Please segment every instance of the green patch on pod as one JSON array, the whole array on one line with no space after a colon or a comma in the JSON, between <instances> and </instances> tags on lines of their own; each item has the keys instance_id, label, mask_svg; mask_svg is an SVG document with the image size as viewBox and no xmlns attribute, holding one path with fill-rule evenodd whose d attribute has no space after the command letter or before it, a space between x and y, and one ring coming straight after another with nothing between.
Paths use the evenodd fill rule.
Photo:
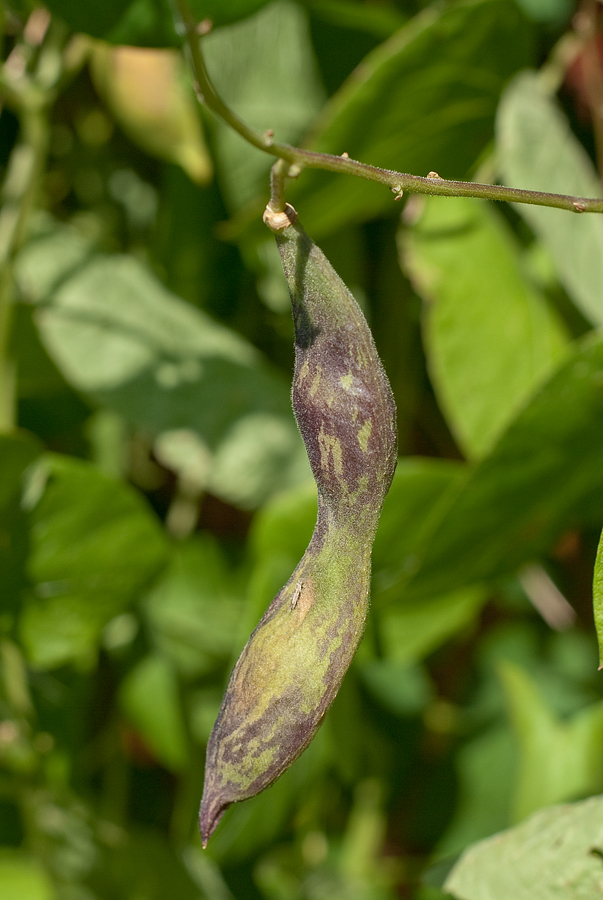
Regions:
<instances>
[{"instance_id":1,"label":"green patch on pod","mask_svg":"<svg viewBox=\"0 0 603 900\"><path fill-rule=\"evenodd\" d=\"M352 295L321 252L300 227L291 206L282 214L267 210L265 220L275 233L291 297L295 329L295 367L291 401L318 488L318 518L310 544L290 580L274 599L245 646L233 671L208 746L199 826L204 847L228 805L253 796L272 784L310 743L333 700L362 637L369 601L371 550L382 504L392 479L396 460L395 407L391 389L380 361L368 325Z\"/></svg>"}]
</instances>

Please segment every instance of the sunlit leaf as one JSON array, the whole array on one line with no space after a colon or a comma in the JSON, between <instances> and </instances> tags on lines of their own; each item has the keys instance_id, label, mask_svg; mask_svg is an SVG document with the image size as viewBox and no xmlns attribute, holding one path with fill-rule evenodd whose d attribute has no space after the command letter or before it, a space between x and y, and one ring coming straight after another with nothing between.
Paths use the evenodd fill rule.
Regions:
<instances>
[{"instance_id":1,"label":"sunlit leaf","mask_svg":"<svg viewBox=\"0 0 603 900\"><path fill-rule=\"evenodd\" d=\"M518 249L511 233L494 210L474 199L428 198L414 227L400 232L403 262L417 290L425 301L424 334L431 376L440 404L461 447L471 457L481 457L487 452L527 399L565 355L567 341L561 322L521 273Z\"/></svg>"},{"instance_id":2,"label":"sunlit leaf","mask_svg":"<svg viewBox=\"0 0 603 900\"><path fill-rule=\"evenodd\" d=\"M603 797L593 797L578 803L548 808L532 815L528 820L514 828L496 835L475 845L465 852L448 877L444 888L460 900L532 900L536 889L539 900L589 900L601 894L603 879L601 852L603 845Z\"/></svg>"},{"instance_id":3,"label":"sunlit leaf","mask_svg":"<svg viewBox=\"0 0 603 900\"><path fill-rule=\"evenodd\" d=\"M249 19L225 28L217 29L205 38L203 46L209 72L220 95L241 118L259 131L273 130L276 140L295 144L320 108L323 97L309 36L307 20L303 10L290 0L277 0ZM238 209L261 191L268 200L269 192L268 172L274 159L246 142L230 128L220 123L216 127L217 163L221 185L228 203L232 210Z\"/></svg>"},{"instance_id":4,"label":"sunlit leaf","mask_svg":"<svg viewBox=\"0 0 603 900\"><path fill-rule=\"evenodd\" d=\"M535 685L525 671L513 663L506 662L500 665L500 673L507 697L511 719L520 747L519 766L514 794L514 819L520 820L541 807L595 792L603 788L603 762L601 758L601 747L603 743L603 704L599 703L585 708L565 721L559 719L546 703Z\"/></svg>"},{"instance_id":5,"label":"sunlit leaf","mask_svg":"<svg viewBox=\"0 0 603 900\"><path fill-rule=\"evenodd\" d=\"M594 616L599 646L599 658L600 666L603 666L603 534L602 534L598 547L594 573L593 590Z\"/></svg>"},{"instance_id":6,"label":"sunlit leaf","mask_svg":"<svg viewBox=\"0 0 603 900\"><path fill-rule=\"evenodd\" d=\"M49 876L37 860L27 854L6 848L0 852L0 894L3 900L55 900L56 895Z\"/></svg>"},{"instance_id":7,"label":"sunlit leaf","mask_svg":"<svg viewBox=\"0 0 603 900\"><path fill-rule=\"evenodd\" d=\"M44 346L69 383L92 399L153 434L190 429L196 437L201 455L211 457L207 483L200 485L234 504L253 509L269 495L307 478L308 463L292 414L287 379L269 365L249 342L166 290L147 268L131 256L92 256L73 273L74 262L84 253L79 239L67 228L64 255L54 234L46 235L26 246L18 261L18 276L22 291L38 303L36 319Z\"/></svg>"},{"instance_id":8,"label":"sunlit leaf","mask_svg":"<svg viewBox=\"0 0 603 900\"><path fill-rule=\"evenodd\" d=\"M504 181L514 187L588 197L601 197L601 186L588 155L571 131L567 120L545 90L535 72L525 72L516 78L503 94L497 117L497 158ZM517 209L549 250L555 262L559 277L570 297L586 317L595 324L603 323L603 216L595 214L573 215L566 211L518 203Z\"/></svg>"}]
</instances>

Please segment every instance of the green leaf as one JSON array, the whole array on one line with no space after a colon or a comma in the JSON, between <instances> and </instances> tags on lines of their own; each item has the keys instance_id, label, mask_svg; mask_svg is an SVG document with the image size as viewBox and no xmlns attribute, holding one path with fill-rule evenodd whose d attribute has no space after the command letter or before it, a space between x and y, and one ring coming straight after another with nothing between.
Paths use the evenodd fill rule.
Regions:
<instances>
[{"instance_id":1,"label":"green leaf","mask_svg":"<svg viewBox=\"0 0 603 900\"><path fill-rule=\"evenodd\" d=\"M64 20L74 31L83 32L99 38L106 36L115 26L131 5L133 0L105 0L101 3L83 3L78 0L50 0L46 5L50 11Z\"/></svg>"},{"instance_id":2,"label":"green leaf","mask_svg":"<svg viewBox=\"0 0 603 900\"><path fill-rule=\"evenodd\" d=\"M171 562L145 601L143 609L156 645L166 657L170 658L184 676L193 677L209 671L230 658L241 613L241 586L238 579L228 567L219 546L207 533L179 545L175 548Z\"/></svg>"},{"instance_id":3,"label":"green leaf","mask_svg":"<svg viewBox=\"0 0 603 900\"><path fill-rule=\"evenodd\" d=\"M171 664L161 655L157 653L144 658L129 674L121 685L119 696L122 709L144 739L158 760L169 769L177 772L185 768L188 761L188 745L180 701L177 677Z\"/></svg>"},{"instance_id":4,"label":"green leaf","mask_svg":"<svg viewBox=\"0 0 603 900\"><path fill-rule=\"evenodd\" d=\"M547 93L535 72L524 72L512 82L503 95L497 117L497 160L505 182L519 188L587 197L601 197L601 186L588 155L571 131L565 117ZM518 204L516 208L540 239L548 248L557 268L559 277L570 297L586 318L595 324L603 324L603 216L594 214L576 216L562 210Z\"/></svg>"},{"instance_id":5,"label":"green leaf","mask_svg":"<svg viewBox=\"0 0 603 900\"><path fill-rule=\"evenodd\" d=\"M406 665L386 660L357 660L356 666L364 683L372 694L385 707L400 716L411 716L421 712L433 697L433 689L425 669L417 665Z\"/></svg>"},{"instance_id":6,"label":"green leaf","mask_svg":"<svg viewBox=\"0 0 603 900\"><path fill-rule=\"evenodd\" d=\"M416 567L421 538L433 519L439 522L441 505L448 505L448 495L455 493L466 474L466 467L459 463L448 460L406 457L399 459L393 481L384 503L373 550L373 597L378 602L388 589L407 577Z\"/></svg>"},{"instance_id":7,"label":"green leaf","mask_svg":"<svg viewBox=\"0 0 603 900\"><path fill-rule=\"evenodd\" d=\"M499 670L507 698L511 718L520 746L519 767L514 795L514 819L519 821L539 808L558 802L592 793L603 788L603 762L600 749L603 744L603 703L598 703L580 711L566 721L560 720L546 704L535 684L521 667L506 661L500 664Z\"/></svg>"},{"instance_id":8,"label":"green leaf","mask_svg":"<svg viewBox=\"0 0 603 900\"><path fill-rule=\"evenodd\" d=\"M260 131L274 130L276 140L291 143L297 142L320 108L324 99L313 54L306 15L298 5L287 0L278 0L248 19L226 28L218 29L204 39L204 51L208 70L218 92L229 106L247 123ZM228 126L218 123L216 127L216 158L221 186L226 200L232 210L238 209L261 193L268 199L268 173L274 158L248 144Z\"/></svg>"},{"instance_id":9,"label":"green leaf","mask_svg":"<svg viewBox=\"0 0 603 900\"><path fill-rule=\"evenodd\" d=\"M600 521L603 498L603 477L599 449L603 441L603 340L591 338L580 345L572 356L535 395L531 402L517 417L488 456L478 464L463 484L449 494L446 507L441 509L422 538L422 553L415 552L415 573L406 570L407 583L401 578L384 592L384 599L394 599L403 591L407 599L438 595L466 585L512 573L520 566L546 549L562 530L585 522Z\"/></svg>"},{"instance_id":10,"label":"green leaf","mask_svg":"<svg viewBox=\"0 0 603 900\"><path fill-rule=\"evenodd\" d=\"M566 354L567 340L562 323L522 275L518 250L511 233L498 213L481 201L433 197L426 200L415 227L401 231L402 255L406 270L425 303L424 336L432 382L447 420L461 447L468 456L479 458L487 452L533 392Z\"/></svg>"},{"instance_id":11,"label":"green leaf","mask_svg":"<svg viewBox=\"0 0 603 900\"><path fill-rule=\"evenodd\" d=\"M33 507L29 515L31 549L28 564L29 576L34 585L33 595L25 603L20 623L21 637L30 661L35 667L50 668L72 661L87 663L94 657L103 628L109 620L127 608L164 565L167 547L159 524L140 496L131 488L104 475L89 463L58 455L44 457L33 483L34 490L38 486L38 497L25 497Z\"/></svg>"},{"instance_id":12,"label":"green leaf","mask_svg":"<svg viewBox=\"0 0 603 900\"><path fill-rule=\"evenodd\" d=\"M441 597L429 598L418 604L392 604L381 611L378 616L378 628L383 649L387 658L398 663L411 663L422 659L472 622L487 599L487 591L480 585L466 588Z\"/></svg>"},{"instance_id":13,"label":"green leaf","mask_svg":"<svg viewBox=\"0 0 603 900\"><path fill-rule=\"evenodd\" d=\"M603 532L598 546L594 572L593 591L593 597L594 617L599 647L599 668L603 668Z\"/></svg>"},{"instance_id":14,"label":"green leaf","mask_svg":"<svg viewBox=\"0 0 603 900\"><path fill-rule=\"evenodd\" d=\"M531 900L536 896L542 900L591 900L600 895L603 881L603 867L601 856L603 845L603 797L598 796L574 804L549 808L535 814L522 824L483 841L466 851L453 869L443 887L459 900Z\"/></svg>"},{"instance_id":15,"label":"green leaf","mask_svg":"<svg viewBox=\"0 0 603 900\"><path fill-rule=\"evenodd\" d=\"M37 860L24 853L6 848L0 851L0 895L3 900L54 900L56 895L49 877Z\"/></svg>"},{"instance_id":16,"label":"green leaf","mask_svg":"<svg viewBox=\"0 0 603 900\"><path fill-rule=\"evenodd\" d=\"M152 434L185 430L191 434L170 436L172 446L182 437L188 448L196 441L196 455L206 460L207 478L197 486L239 506L254 508L275 492L307 478L308 470L306 455L291 412L288 383L280 373L272 369L250 343L166 290L147 268L131 256L92 256L72 272L72 267L85 251L71 230L65 230L66 250L61 250L54 232L28 244L19 258L17 272L22 293L39 304L35 318L45 347L69 383L96 402L108 407Z\"/></svg>"},{"instance_id":17,"label":"green leaf","mask_svg":"<svg viewBox=\"0 0 603 900\"><path fill-rule=\"evenodd\" d=\"M464 178L491 137L497 103L504 82L528 61L528 33L514 4L499 0L463 0L452 5L432 4L367 56L326 107L306 142L309 149L339 155L346 151L350 157L375 166L423 175L435 169L445 178ZM362 179L309 170L290 191L291 202L298 205L306 229L315 239L349 222L370 219L389 207L393 214L392 196L383 188Z\"/></svg>"},{"instance_id":18,"label":"green leaf","mask_svg":"<svg viewBox=\"0 0 603 900\"><path fill-rule=\"evenodd\" d=\"M191 8L198 20L209 19L217 27L250 16L271 2L271 0L229 0L225 4L224 0L191 0Z\"/></svg>"}]
</instances>

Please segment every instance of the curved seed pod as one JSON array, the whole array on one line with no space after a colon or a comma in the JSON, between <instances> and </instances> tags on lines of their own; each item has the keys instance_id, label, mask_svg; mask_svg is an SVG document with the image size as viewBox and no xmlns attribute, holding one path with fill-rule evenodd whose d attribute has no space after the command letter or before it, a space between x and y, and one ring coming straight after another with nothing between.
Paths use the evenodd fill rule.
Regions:
<instances>
[{"instance_id":1,"label":"curved seed pod","mask_svg":"<svg viewBox=\"0 0 603 900\"><path fill-rule=\"evenodd\" d=\"M362 635L369 602L370 554L382 504L393 477L396 457L395 404L367 323L355 300L319 249L295 221L295 213L289 206L286 213L264 215L276 236L293 304L296 358L292 392L293 409L305 444L318 489L318 518L310 544L288 583L276 596L248 641L234 669L208 745L200 824L204 847L226 808L233 802L253 796L274 782L310 743L337 692Z\"/></svg>"}]
</instances>

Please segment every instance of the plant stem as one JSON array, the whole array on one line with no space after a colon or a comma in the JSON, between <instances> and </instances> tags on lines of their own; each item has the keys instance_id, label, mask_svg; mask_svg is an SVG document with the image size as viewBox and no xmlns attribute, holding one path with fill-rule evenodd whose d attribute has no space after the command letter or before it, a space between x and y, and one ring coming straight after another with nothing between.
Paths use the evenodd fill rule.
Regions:
<instances>
[{"instance_id":1,"label":"plant stem","mask_svg":"<svg viewBox=\"0 0 603 900\"><path fill-rule=\"evenodd\" d=\"M603 198L588 198L519 189L496 185L447 180L433 173L426 177L402 173L369 165L349 158L345 155L339 156L307 150L274 141L272 131L262 133L250 127L231 111L217 94L208 75L201 47L200 32L185 0L175 0L185 31L189 54L195 78L195 90L200 101L252 145L290 164L289 176L296 175L304 168L316 168L360 177L388 186L399 198L404 191L422 194L461 197L472 197L500 201L516 202L562 209L574 212L603 212ZM286 170L282 164L277 169L273 166L271 208L276 211L284 209L284 179Z\"/></svg>"}]
</instances>

